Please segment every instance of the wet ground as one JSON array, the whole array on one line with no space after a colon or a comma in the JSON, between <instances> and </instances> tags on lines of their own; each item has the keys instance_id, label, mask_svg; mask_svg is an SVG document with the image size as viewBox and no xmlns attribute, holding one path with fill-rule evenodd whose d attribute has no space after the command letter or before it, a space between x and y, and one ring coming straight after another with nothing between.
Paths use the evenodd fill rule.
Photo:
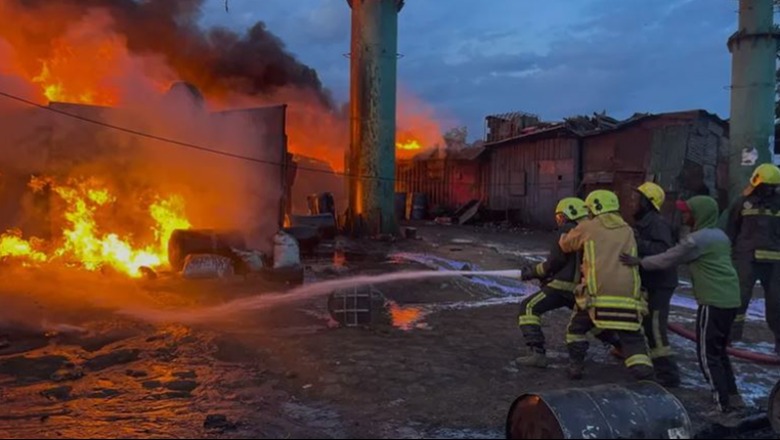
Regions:
<instances>
[{"instance_id":1,"label":"wet ground","mask_svg":"<svg viewBox=\"0 0 780 440\"><path fill-rule=\"evenodd\" d=\"M254 279L190 282L165 277L148 281L130 281L108 275L57 275L1 269L6 282L1 288L4 300L0 315L10 339L7 347L0 349L0 392L4 410L0 415L0 437L100 437L331 438L340 437L397 438L502 438L505 416L511 402L520 394L571 387L565 375L566 358L562 334L569 312L561 310L546 316L544 324L553 363L547 371L518 368L512 360L524 352L516 321L518 299L536 290L536 285L505 280L456 278L386 284L375 287L396 304L397 327L382 325L365 328L336 328L327 311L327 298L323 297L260 311L250 311L210 325L186 326L178 324L152 325L121 317L113 311L129 303L165 308L220 303L236 297L277 290L281 286ZM543 259L551 234L518 231L506 232L475 228L419 226L420 240L364 243L348 256L346 268L334 268L328 259L309 260L307 282L351 275L426 268L441 269L514 269L524 259ZM700 414L709 408L709 395L695 361L693 342L673 337L684 373L684 386L675 392L688 409L696 430L705 434L714 425ZM736 361L742 392L760 415L770 389L780 377L780 369ZM593 344L585 379L576 386L630 381L627 371L598 344ZM765 325L755 315L749 325L747 346L754 350L772 351ZM692 327L693 311L683 288L672 319ZM722 437L736 434L717 429L709 432Z\"/></svg>"}]
</instances>

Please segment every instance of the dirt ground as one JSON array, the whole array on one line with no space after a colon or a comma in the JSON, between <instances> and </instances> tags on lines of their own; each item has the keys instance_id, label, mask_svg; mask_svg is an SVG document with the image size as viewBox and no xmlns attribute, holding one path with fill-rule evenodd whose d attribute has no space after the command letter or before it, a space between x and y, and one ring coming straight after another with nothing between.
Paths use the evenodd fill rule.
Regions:
<instances>
[{"instance_id":1,"label":"dirt ground","mask_svg":"<svg viewBox=\"0 0 780 440\"><path fill-rule=\"evenodd\" d=\"M566 359L563 333L569 312L556 310L543 320L553 364L548 370L518 368L513 360L525 351L515 322L519 298L536 290L536 285L510 280L454 278L391 283L374 286L403 311L396 316L417 316L404 325L338 329L328 314L325 296L262 310L248 310L205 325L150 324L115 313L129 302L170 309L223 303L235 298L279 290L281 286L257 280L184 281L171 278L137 281L96 274L65 276L0 268L4 280L0 293L4 299L0 316L11 343L0 351L0 436L20 438L100 437L327 438L501 438L509 405L521 394L572 387L565 374ZM419 240L356 243L363 251L348 254L346 270L334 270L326 248L319 259L307 260L307 283L353 275L417 269L461 269L465 263L472 269L515 269L523 259L543 259L551 233L471 227L417 225ZM693 343L675 336L673 340L683 371L683 387L674 391L688 410L696 432L724 438L739 434L716 428L700 414L709 408L710 396L696 365ZM780 377L780 369L735 360L741 390L759 415L765 410L768 393ZM625 369L598 344L593 343L585 379L577 387L631 381ZM770 337L763 320L751 320L745 345L757 351L771 351ZM691 327L695 312L686 306L687 290L682 287L672 318ZM769 435L766 430L751 432L751 436Z\"/></svg>"}]
</instances>

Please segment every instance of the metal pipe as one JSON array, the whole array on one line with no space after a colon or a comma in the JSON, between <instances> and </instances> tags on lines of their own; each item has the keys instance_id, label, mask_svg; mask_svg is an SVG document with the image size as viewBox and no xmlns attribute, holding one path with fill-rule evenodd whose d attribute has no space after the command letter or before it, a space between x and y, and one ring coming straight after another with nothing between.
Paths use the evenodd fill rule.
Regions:
<instances>
[{"instance_id":1,"label":"metal pipe","mask_svg":"<svg viewBox=\"0 0 780 440\"><path fill-rule=\"evenodd\" d=\"M778 33L773 24L773 0L739 0L739 10L738 29L728 40L727 46L732 55L732 73L730 115L729 184L729 197L732 202L740 195L755 167L760 164L772 161L774 145L776 55L778 48Z\"/></svg>"},{"instance_id":2,"label":"metal pipe","mask_svg":"<svg viewBox=\"0 0 780 440\"><path fill-rule=\"evenodd\" d=\"M352 20L350 64L350 146L347 163L349 179L349 205L351 229L372 235L397 233L397 225L394 210L397 49L398 13L403 5L403 0L348 0L352 13Z\"/></svg>"}]
</instances>

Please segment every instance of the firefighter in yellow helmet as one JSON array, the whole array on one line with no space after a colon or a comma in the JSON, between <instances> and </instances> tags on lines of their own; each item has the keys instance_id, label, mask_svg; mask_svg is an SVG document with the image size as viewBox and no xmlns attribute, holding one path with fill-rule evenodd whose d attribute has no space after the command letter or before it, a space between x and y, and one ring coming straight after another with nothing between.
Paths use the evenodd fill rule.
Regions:
<instances>
[{"instance_id":1,"label":"firefighter in yellow helmet","mask_svg":"<svg viewBox=\"0 0 780 440\"><path fill-rule=\"evenodd\" d=\"M618 336L627 367L638 381L653 378L653 365L648 353L647 345L642 329L642 320L648 308L642 294L638 269L623 265L619 258L622 253L637 255L637 247L633 231L620 215L618 198L615 193L605 190L597 190L590 193L585 201L590 213L591 218L580 222L574 229L560 238L559 245L564 252L583 251L582 282L575 294L576 306L567 330L566 339L570 358L569 377L576 380L582 378L587 351L589 346L587 334L592 328L613 332Z\"/></svg>"},{"instance_id":2,"label":"firefighter in yellow helmet","mask_svg":"<svg viewBox=\"0 0 780 440\"><path fill-rule=\"evenodd\" d=\"M541 328L541 317L546 312L564 307L572 309L574 305L574 291L580 279L579 267L581 262L581 252L563 253L556 240L549 252L549 257L543 262L533 265L527 265L521 268L523 280L539 279L545 284L540 291L526 298L521 302L518 323L529 351L527 355L516 359L517 365L544 368L548 365L545 348L545 338ZM589 215L584 201L575 197L561 199L555 208L555 219L560 232L564 234L573 229L582 220ZM601 339L606 344L616 345L618 341ZM608 337L607 333L597 336Z\"/></svg>"},{"instance_id":3,"label":"firefighter in yellow helmet","mask_svg":"<svg viewBox=\"0 0 780 440\"><path fill-rule=\"evenodd\" d=\"M674 359L667 333L668 320L671 298L678 284L677 266L657 271L645 271L640 267L641 282L648 295L649 312L643 319L644 332L647 337L657 379L666 387L678 387L680 383L679 369ZM635 236L639 258L662 254L674 246L676 242L671 224L660 214L665 198L665 192L660 186L652 182L645 182L636 189L640 199L634 214L635 226Z\"/></svg>"},{"instance_id":4,"label":"firefighter in yellow helmet","mask_svg":"<svg viewBox=\"0 0 780 440\"><path fill-rule=\"evenodd\" d=\"M780 355L780 168L771 164L762 164L756 168L743 195L730 210L725 231L733 243L733 263L739 276L742 304L736 319L732 333L732 340L741 340L746 311L750 302L756 281L760 279L765 297L765 314L767 322L775 337L775 351Z\"/></svg>"}]
</instances>

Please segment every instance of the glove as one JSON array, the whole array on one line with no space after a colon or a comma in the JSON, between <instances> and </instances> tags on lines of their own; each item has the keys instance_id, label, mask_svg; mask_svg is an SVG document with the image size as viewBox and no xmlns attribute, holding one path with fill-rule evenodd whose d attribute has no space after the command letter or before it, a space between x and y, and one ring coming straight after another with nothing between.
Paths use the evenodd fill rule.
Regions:
<instances>
[{"instance_id":1,"label":"glove","mask_svg":"<svg viewBox=\"0 0 780 440\"><path fill-rule=\"evenodd\" d=\"M529 265L525 265L520 268L521 272L522 272L521 275L520 279L523 281L531 280L531 279L535 278L535 274L533 266Z\"/></svg>"},{"instance_id":2,"label":"glove","mask_svg":"<svg viewBox=\"0 0 780 440\"><path fill-rule=\"evenodd\" d=\"M622 263L628 266L639 266L641 263L641 258L637 257L627 254L623 253L619 258Z\"/></svg>"}]
</instances>

